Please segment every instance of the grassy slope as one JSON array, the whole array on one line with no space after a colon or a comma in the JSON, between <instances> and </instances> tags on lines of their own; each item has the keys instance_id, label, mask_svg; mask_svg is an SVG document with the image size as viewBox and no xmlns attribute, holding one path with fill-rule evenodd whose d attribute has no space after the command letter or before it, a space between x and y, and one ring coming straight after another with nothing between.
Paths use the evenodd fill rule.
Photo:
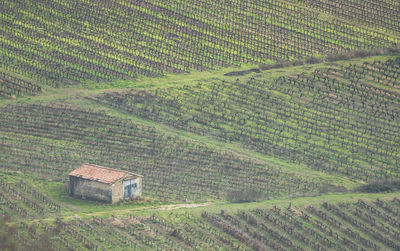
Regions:
<instances>
[{"instance_id":1,"label":"grassy slope","mask_svg":"<svg viewBox=\"0 0 400 251\"><path fill-rule=\"evenodd\" d=\"M284 148L288 148L278 144L273 133L283 142L295 141L294 145L289 148L298 151L302 151L312 154L304 145L315 147L324 153L324 163L340 158L340 155L356 158L361 162L356 168L380 165L367 160L366 156L347 155L352 149L348 149L348 143L355 144L357 151L364 154L375 141L386 139L386 133L377 135L370 133L366 133L365 117L378 121L370 129L381 127L383 122L390 123L390 126L385 125L385 130L393 129L398 132L396 115L382 119L381 113L392 110L397 111L398 96L397 81L394 86L384 84L387 80L378 84L371 80L371 75L366 74L360 79L352 68L347 68L343 71L350 72L351 76L344 77L336 71L342 71L338 65L330 66L328 77L335 80L336 85L324 80L325 76L316 71L306 71L306 76L300 75L300 80L294 83L269 82L271 78L268 74L255 74L255 81L247 81L248 77L239 78L235 81L211 81L192 86L190 84L173 88L162 88L149 92L109 92L94 98L98 102L133 115L152 120L201 135L213 136L219 140L251 145L253 150L269 155L270 149L264 143L277 145ZM390 100L390 95L377 98L380 94L372 92L369 86L371 84L394 94L394 100ZM388 144L393 145L389 152L396 152L397 143L388 138ZM305 85L314 88L310 91L303 87L303 81L318 76ZM312 122L311 129L319 131L313 133L316 137L310 138L307 133ZM365 109L360 105L366 103L374 109ZM354 137L366 136L366 143ZM383 160L382 162L392 168L394 164ZM373 177L380 174L380 170L374 170ZM326 98L337 97L345 102ZM266 97L273 98L259 98L260 91ZM351 85L345 77L352 78ZM295 94L289 91L296 87ZM326 110L317 106L327 106ZM352 88L360 90L355 93ZM343 144L340 139L347 140ZM285 128L288 124L292 128ZM342 165L342 163L337 163L333 165ZM325 69L321 66L318 70ZM339 80L340 86L336 86ZM356 105L350 101L356 101ZM245 120L244 124L240 120Z\"/></svg>"},{"instance_id":2,"label":"grassy slope","mask_svg":"<svg viewBox=\"0 0 400 251\"><path fill-rule=\"evenodd\" d=\"M17 103L61 103L80 106L96 110L101 110L106 112L106 114L139 123L148 126L154 127L161 131L167 135L176 136L193 141L201 143L220 150L232 150L246 156L250 156L264 162L271 163L273 165L282 167L286 171L307 177L318 177L344 187L351 189L364 182L359 182L351 181L344 176L327 174L322 172L313 170L303 165L299 165L291 164L281 160L243 148L238 145L219 141L211 137L203 136L188 132L131 115L112 108L105 107L89 101L84 98L89 95L95 95L101 93L117 86L121 87L123 91L125 88L134 89L152 89L158 87L169 87L196 84L200 80L221 79L231 81L237 78L222 75L234 69L226 69L220 72L200 73L195 73L183 75L172 75L159 79L147 78L130 82L117 82L106 85L98 86L91 84L83 87L52 89L46 89L42 95L18 98L17 100L1 99L1 105ZM266 79L273 79L279 76L285 76L297 74L306 71L311 71L317 68L331 67L330 64L320 64L291 67L276 69L265 71L257 75L261 75ZM371 62L375 60L385 60L395 56L378 56L360 59L360 58L334 63L341 65L346 65L365 62ZM243 80L250 79L251 75L239 77Z\"/></svg>"},{"instance_id":3,"label":"grassy slope","mask_svg":"<svg viewBox=\"0 0 400 251\"><path fill-rule=\"evenodd\" d=\"M259 74L250 74L243 76L225 76L224 74L234 71L243 71L259 67L255 65L248 65L232 68L224 68L218 71L198 72L194 71L190 73L180 74L166 74L165 76L157 78L147 77L141 77L135 80L120 80L98 84L98 83L87 82L81 85L66 86L62 88L55 88L48 86L43 86L43 93L34 95L24 95L17 98L18 103L50 102L60 100L65 100L69 103L83 104L88 105L83 97L100 94L106 91L121 91L129 89L140 90L152 90L158 88L179 87L185 85L194 85L201 81L207 81L215 79L229 81L233 81L239 78L243 81L250 79L253 75L261 75L264 80L271 80L283 76L289 76L299 74L303 72L311 72L316 69L320 69L332 67L332 65L340 65L347 66L351 64L360 64L365 62L382 61L395 58L399 55L381 55L362 58L355 58L347 60L339 61L332 63L321 63L297 66L285 67L274 69L266 70ZM4 98L0 98L0 105L12 104L17 101L14 99Z\"/></svg>"}]
</instances>

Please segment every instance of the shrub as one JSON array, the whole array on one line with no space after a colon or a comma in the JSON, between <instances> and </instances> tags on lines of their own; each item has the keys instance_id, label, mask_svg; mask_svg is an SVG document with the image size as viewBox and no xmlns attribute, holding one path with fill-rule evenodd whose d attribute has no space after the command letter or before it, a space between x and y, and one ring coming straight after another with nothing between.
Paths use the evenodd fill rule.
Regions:
<instances>
[{"instance_id":1,"label":"shrub","mask_svg":"<svg viewBox=\"0 0 400 251\"><path fill-rule=\"evenodd\" d=\"M348 190L343 186L339 186L331 184L326 184L322 186L319 190L320 193L339 192L345 192Z\"/></svg>"},{"instance_id":2,"label":"shrub","mask_svg":"<svg viewBox=\"0 0 400 251\"><path fill-rule=\"evenodd\" d=\"M234 190L232 191L228 191L226 195L227 200L231 202L250 202L260 200L262 197L262 195L260 191L250 190Z\"/></svg>"},{"instance_id":3,"label":"shrub","mask_svg":"<svg viewBox=\"0 0 400 251\"><path fill-rule=\"evenodd\" d=\"M396 191L400 190L400 180L377 180L365 185L361 186L355 189L355 191L359 192L370 193L389 192Z\"/></svg>"},{"instance_id":4,"label":"shrub","mask_svg":"<svg viewBox=\"0 0 400 251\"><path fill-rule=\"evenodd\" d=\"M322 60L315 57L308 57L305 61L306 64L314 64L322 62Z\"/></svg>"}]
</instances>

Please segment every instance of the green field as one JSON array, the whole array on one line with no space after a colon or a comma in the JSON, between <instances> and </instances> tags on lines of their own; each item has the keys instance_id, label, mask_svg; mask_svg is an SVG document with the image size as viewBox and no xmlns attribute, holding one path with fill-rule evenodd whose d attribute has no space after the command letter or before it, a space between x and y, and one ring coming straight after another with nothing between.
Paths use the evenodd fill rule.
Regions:
<instances>
[{"instance_id":1,"label":"green field","mask_svg":"<svg viewBox=\"0 0 400 251\"><path fill-rule=\"evenodd\" d=\"M0 244L0 250L314 250L400 250L400 3L394 0L376 1L313 0L221 1L166 1L22 0L14 1L0 0ZM113 205L69 197L68 192L68 173L85 162L142 174L144 178L142 198L134 201L123 201Z\"/></svg>"}]
</instances>

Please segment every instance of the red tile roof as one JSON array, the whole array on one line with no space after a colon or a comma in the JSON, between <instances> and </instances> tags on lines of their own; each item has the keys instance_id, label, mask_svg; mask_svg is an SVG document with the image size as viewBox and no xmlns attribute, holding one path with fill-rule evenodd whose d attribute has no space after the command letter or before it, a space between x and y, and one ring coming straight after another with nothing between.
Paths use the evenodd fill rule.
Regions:
<instances>
[{"instance_id":1,"label":"red tile roof","mask_svg":"<svg viewBox=\"0 0 400 251\"><path fill-rule=\"evenodd\" d=\"M124 171L117 170L91 164L83 164L78 168L74 170L68 175L72 176L79 177L84 179L93 180L103 183L113 183L127 175L135 175L135 174ZM139 176L141 175L137 175L135 176Z\"/></svg>"}]
</instances>

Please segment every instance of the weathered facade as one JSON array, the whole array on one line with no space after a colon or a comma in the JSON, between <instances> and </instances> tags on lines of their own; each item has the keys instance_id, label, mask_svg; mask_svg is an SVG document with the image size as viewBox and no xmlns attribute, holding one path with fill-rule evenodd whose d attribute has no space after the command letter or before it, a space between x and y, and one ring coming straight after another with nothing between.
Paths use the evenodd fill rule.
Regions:
<instances>
[{"instance_id":1,"label":"weathered facade","mask_svg":"<svg viewBox=\"0 0 400 251\"><path fill-rule=\"evenodd\" d=\"M142 193L142 176L130 172L122 171L91 164L84 164L70 173L69 175L70 183L69 190L70 196L86 199L115 203L121 200L140 197Z\"/></svg>"}]
</instances>

